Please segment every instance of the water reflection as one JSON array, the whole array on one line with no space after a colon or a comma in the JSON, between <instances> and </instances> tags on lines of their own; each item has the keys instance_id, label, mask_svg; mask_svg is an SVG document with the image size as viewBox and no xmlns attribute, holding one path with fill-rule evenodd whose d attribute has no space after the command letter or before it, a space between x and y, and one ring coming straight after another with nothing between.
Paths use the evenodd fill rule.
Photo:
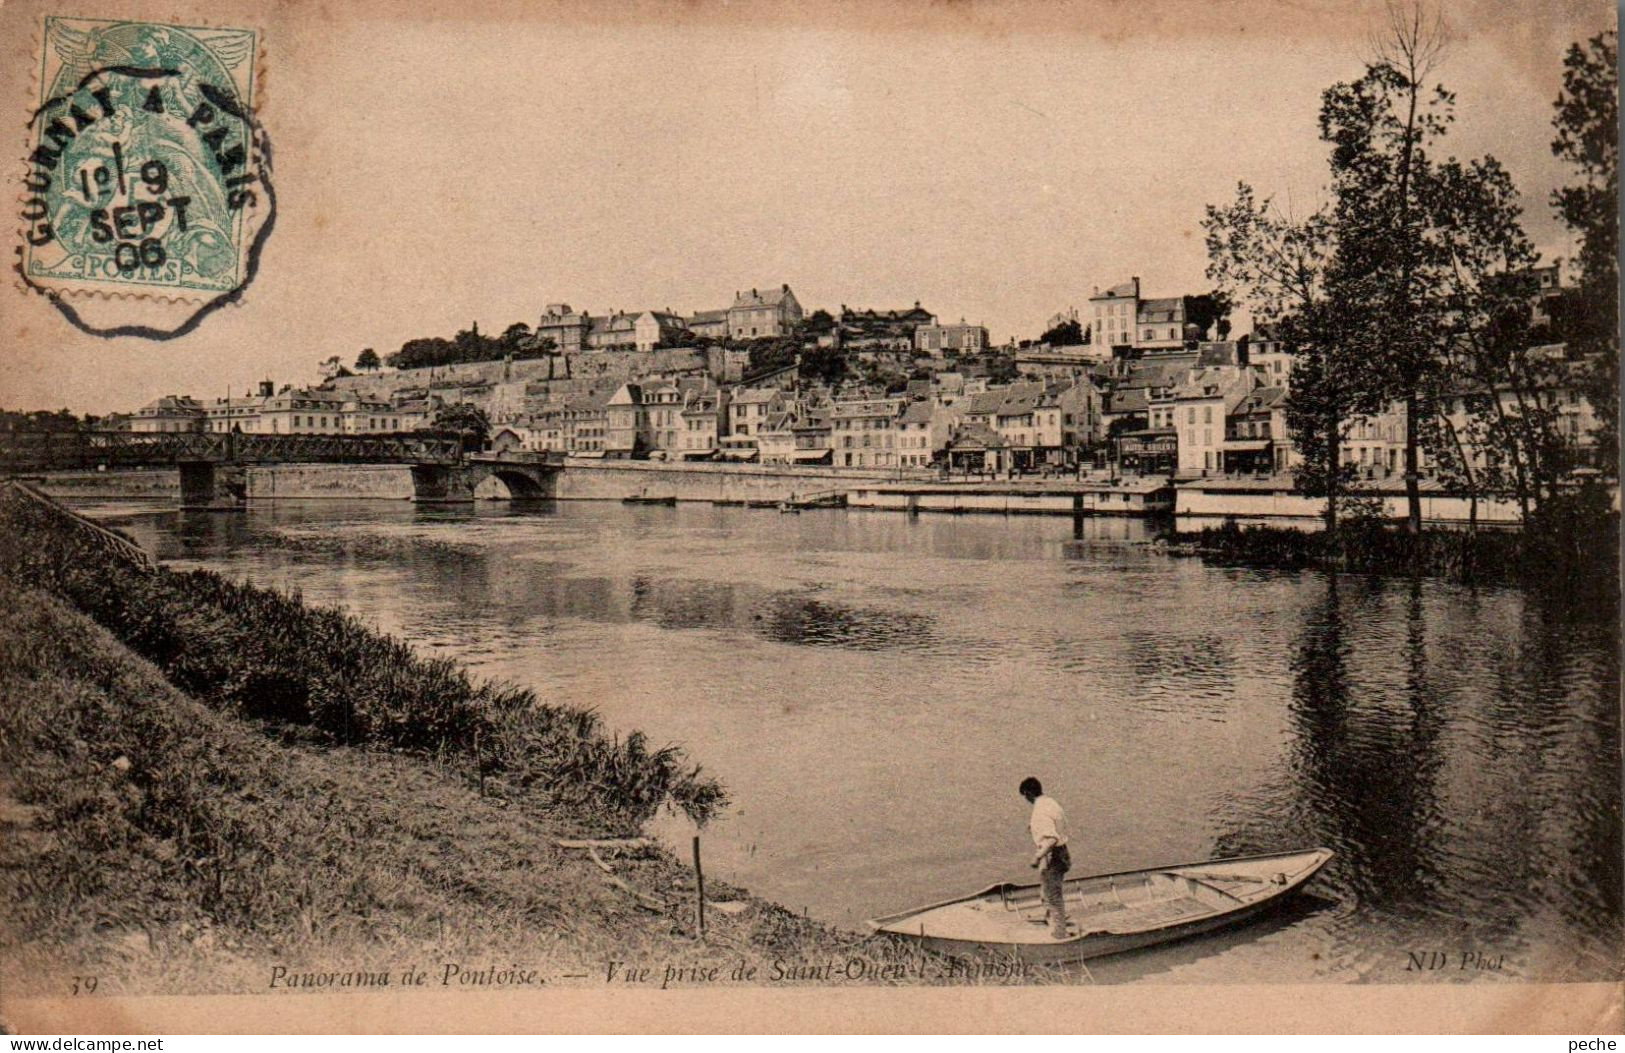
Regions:
<instances>
[{"instance_id":1,"label":"water reflection","mask_svg":"<svg viewBox=\"0 0 1625 1053\"><path fill-rule=\"evenodd\" d=\"M849 607L808 596L781 595L774 597L765 614L759 616L761 634L776 642L800 645L851 647L866 650L892 650L931 647L932 618L918 613Z\"/></svg>"},{"instance_id":2,"label":"water reflection","mask_svg":"<svg viewBox=\"0 0 1625 1053\"><path fill-rule=\"evenodd\" d=\"M1406 620L1404 641L1393 640L1408 689L1401 698L1382 690L1371 691L1351 673L1350 664L1358 660L1346 635L1349 618L1377 621L1385 616L1383 585L1369 579L1345 588L1335 574L1326 578L1324 598L1310 612L1292 660L1294 687L1290 712L1296 733L1291 766L1300 783L1297 799L1308 811L1319 840L1339 853L1341 868L1353 877L1347 886L1364 904L1400 915L1420 908L1434 879L1430 871L1436 858L1429 845L1432 775L1437 723L1426 716L1436 701L1420 689L1425 680L1425 648L1421 643L1420 614ZM1417 734L1427 726L1436 729L1432 734Z\"/></svg>"},{"instance_id":3,"label":"water reflection","mask_svg":"<svg viewBox=\"0 0 1625 1053\"><path fill-rule=\"evenodd\" d=\"M1508 954L1508 977L1560 979L1617 977L1621 954L1618 621L1507 588L1464 588L1437 581L1210 568L1136 546L1133 521L1104 522L1081 544L1067 518L804 513L702 507L644 508L568 503L429 511L387 504L280 504L235 517L142 510L119 522L164 559L200 563L347 607L387 630L553 697L595 705L612 726L683 744L729 785L740 807L704 834L716 876L843 924L1007 880L1026 880L1024 817L1014 782L1033 772L1070 808L1080 871L1122 870L1186 860L1324 845L1339 853L1303 905L1254 926L1096 969L1097 977L1179 982L1363 979L1405 982L1408 950L1482 948Z\"/></svg>"},{"instance_id":4,"label":"water reflection","mask_svg":"<svg viewBox=\"0 0 1625 1053\"><path fill-rule=\"evenodd\" d=\"M1282 773L1263 791L1226 800L1232 827L1218 841L1221 855L1267 850L1286 836L1338 852L1320 884L1340 900L1328 933L1339 959L1361 976L1392 976L1404 948L1437 942L1506 953L1514 976L1619 975L1621 855L1618 757L1617 668L1611 641L1575 646L1576 626L1529 618L1524 595L1509 591L1479 594L1427 581L1392 582L1328 576L1317 600L1306 608L1290 661L1289 734ZM1371 924L1380 919L1383 942L1371 940Z\"/></svg>"}]
</instances>

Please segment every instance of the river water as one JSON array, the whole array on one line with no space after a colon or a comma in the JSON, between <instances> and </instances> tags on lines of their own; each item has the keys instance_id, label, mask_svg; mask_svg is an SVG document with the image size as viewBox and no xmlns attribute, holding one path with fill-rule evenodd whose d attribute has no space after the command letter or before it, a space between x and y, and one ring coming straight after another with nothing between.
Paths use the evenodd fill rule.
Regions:
<instances>
[{"instance_id":1,"label":"river water","mask_svg":"<svg viewBox=\"0 0 1625 1053\"><path fill-rule=\"evenodd\" d=\"M1121 543L1144 536L1136 520L1090 520L1080 541L1067 519L759 510L692 505L669 508L600 503L484 504L472 511L424 511L392 502L255 504L245 515L211 515L123 503L80 506L127 529L166 562L203 566L349 608L382 629L551 699L595 705L612 728L681 744L732 792L732 810L702 833L708 873L840 925L1011 880L1031 881L1020 778L1036 774L1069 812L1075 874L1320 845L1338 856L1295 907L1242 929L1097 964L1096 980L1196 982L1618 979L1622 949L1618 617L1511 590L1329 574L1218 569ZM687 846L681 822L664 819L661 832Z\"/></svg>"}]
</instances>

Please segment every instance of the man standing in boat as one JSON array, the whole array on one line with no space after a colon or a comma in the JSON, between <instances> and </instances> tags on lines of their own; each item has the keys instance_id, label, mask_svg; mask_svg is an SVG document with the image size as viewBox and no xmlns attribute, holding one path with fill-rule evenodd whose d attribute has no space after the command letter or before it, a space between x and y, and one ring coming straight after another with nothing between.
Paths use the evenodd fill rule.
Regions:
<instances>
[{"instance_id":1,"label":"man standing in boat","mask_svg":"<svg viewBox=\"0 0 1625 1053\"><path fill-rule=\"evenodd\" d=\"M1034 777L1026 777L1019 786L1020 795L1031 804L1030 831L1037 851L1029 865L1040 870L1042 900L1046 907L1052 936L1058 940L1068 938L1063 882L1071 864L1065 829L1065 815L1059 803L1044 794L1040 781Z\"/></svg>"}]
</instances>

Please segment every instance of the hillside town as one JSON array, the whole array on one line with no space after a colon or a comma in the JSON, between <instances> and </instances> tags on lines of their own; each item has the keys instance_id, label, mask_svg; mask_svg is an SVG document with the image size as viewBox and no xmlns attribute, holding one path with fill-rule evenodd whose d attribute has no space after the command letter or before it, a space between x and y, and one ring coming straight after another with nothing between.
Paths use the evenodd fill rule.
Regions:
<instances>
[{"instance_id":1,"label":"hillside town","mask_svg":"<svg viewBox=\"0 0 1625 1053\"><path fill-rule=\"evenodd\" d=\"M1295 354L1264 325L1237 337L1210 295L1147 296L1135 278L1092 292L1085 313L1073 308L1050 319L1045 338L993 346L984 326L946 321L922 306L805 312L789 284L738 290L730 307L684 315L663 309L595 315L560 302L547 304L534 327L517 326L525 355L413 368L367 368L365 352L356 373L330 359L328 380L309 388L263 382L255 393L208 398L170 394L99 427L136 432L205 431L253 434L384 434L430 429L450 407L475 407L487 423L485 444L497 453L548 452L583 458L742 462L991 477L1067 474L1188 478L1287 476L1302 462L1286 420ZM1543 390L1574 449L1576 466L1586 464L1597 423L1565 344L1555 339L1530 351L1554 379ZM1348 423L1340 457L1359 479L1383 480L1403 473L1405 414L1398 408ZM1534 331L1555 335L1546 306L1564 294L1560 265L1539 269ZM753 368L763 348L791 350L782 365ZM806 367L814 354L841 367L835 380ZM1464 415L1467 390L1451 409Z\"/></svg>"},{"instance_id":2,"label":"hillside town","mask_svg":"<svg viewBox=\"0 0 1625 1053\"><path fill-rule=\"evenodd\" d=\"M29 98L15 279L0 330L9 361L0 442L0 1031L55 1050L98 1030L489 1030L997 1032L1092 1026L1210 1032L1531 1029L1588 1053L1625 1014L1625 786L1622 769L1617 15L1584 1L1219 4L470 5L443 18L383 5L276 5L271 17L180 9L167 25L0 2Z\"/></svg>"}]
</instances>

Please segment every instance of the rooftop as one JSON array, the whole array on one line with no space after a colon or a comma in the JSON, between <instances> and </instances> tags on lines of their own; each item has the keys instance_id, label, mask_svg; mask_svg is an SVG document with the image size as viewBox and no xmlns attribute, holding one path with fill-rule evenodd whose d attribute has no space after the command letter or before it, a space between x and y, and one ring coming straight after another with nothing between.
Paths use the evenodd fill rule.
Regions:
<instances>
[{"instance_id":1,"label":"rooftop","mask_svg":"<svg viewBox=\"0 0 1625 1053\"><path fill-rule=\"evenodd\" d=\"M1282 386L1268 386L1255 389L1247 395L1237 407L1236 413L1266 412L1273 409L1285 400L1287 389Z\"/></svg>"},{"instance_id":2,"label":"rooftop","mask_svg":"<svg viewBox=\"0 0 1625 1053\"><path fill-rule=\"evenodd\" d=\"M933 415L933 408L929 402L917 401L909 404L904 411L900 419L903 424L921 424L930 422Z\"/></svg>"},{"instance_id":3,"label":"rooftop","mask_svg":"<svg viewBox=\"0 0 1625 1053\"><path fill-rule=\"evenodd\" d=\"M1009 445L996 431L985 425L973 423L960 426L955 430L949 444L952 449L980 448L985 449L1004 448Z\"/></svg>"},{"instance_id":4,"label":"rooftop","mask_svg":"<svg viewBox=\"0 0 1625 1053\"><path fill-rule=\"evenodd\" d=\"M778 388L764 387L738 389L731 400L735 405L750 404L763 404L771 402L779 393Z\"/></svg>"},{"instance_id":5,"label":"rooftop","mask_svg":"<svg viewBox=\"0 0 1625 1053\"><path fill-rule=\"evenodd\" d=\"M737 292L733 307L738 308L779 306L792 297L789 285L784 284L777 288L764 291L753 288L747 293L742 291Z\"/></svg>"},{"instance_id":6,"label":"rooftop","mask_svg":"<svg viewBox=\"0 0 1625 1053\"><path fill-rule=\"evenodd\" d=\"M1141 302L1138 311L1138 320L1143 323L1167 323L1182 322L1184 317L1184 301L1182 297L1152 298Z\"/></svg>"},{"instance_id":7,"label":"rooftop","mask_svg":"<svg viewBox=\"0 0 1625 1053\"><path fill-rule=\"evenodd\" d=\"M1097 293L1090 298L1096 300L1115 298L1137 298L1139 289L1138 277L1111 287L1102 293Z\"/></svg>"}]
</instances>

